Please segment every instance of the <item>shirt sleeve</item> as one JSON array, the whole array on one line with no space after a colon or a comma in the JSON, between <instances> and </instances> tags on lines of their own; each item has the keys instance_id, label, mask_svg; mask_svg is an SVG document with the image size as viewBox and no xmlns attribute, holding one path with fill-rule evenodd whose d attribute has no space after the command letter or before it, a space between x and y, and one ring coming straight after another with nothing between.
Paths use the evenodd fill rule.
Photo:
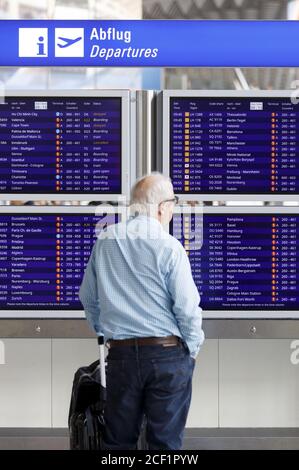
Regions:
<instances>
[{"instance_id":1,"label":"shirt sleeve","mask_svg":"<svg viewBox=\"0 0 299 470\"><path fill-rule=\"evenodd\" d=\"M204 341L204 333L202 329L202 311L199 306L200 298L198 291L193 279L189 260L184 248L180 245L172 254L169 266L169 271L167 277L167 281L168 289L172 298L173 304L172 309L178 324L182 337L189 349L191 356L195 358L199 351L201 346Z\"/></svg>"},{"instance_id":2,"label":"shirt sleeve","mask_svg":"<svg viewBox=\"0 0 299 470\"><path fill-rule=\"evenodd\" d=\"M80 288L79 295L80 300L83 306L85 311L85 315L89 324L94 331L100 336L102 333L100 325L100 307L98 295L97 280L96 255L96 251L97 241L92 250L84 275L82 283Z\"/></svg>"}]
</instances>

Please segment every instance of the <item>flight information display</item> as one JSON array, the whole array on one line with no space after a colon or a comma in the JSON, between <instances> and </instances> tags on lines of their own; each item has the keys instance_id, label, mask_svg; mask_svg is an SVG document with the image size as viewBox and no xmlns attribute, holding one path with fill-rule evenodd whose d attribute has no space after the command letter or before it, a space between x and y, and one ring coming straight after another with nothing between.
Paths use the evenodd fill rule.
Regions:
<instances>
[{"instance_id":1,"label":"flight information display","mask_svg":"<svg viewBox=\"0 0 299 470\"><path fill-rule=\"evenodd\" d=\"M202 223L202 216L194 214L184 215L175 214L171 226L171 232L184 246L189 257L194 279L201 296L201 307L205 310L238 310L242 309L251 310L299 310L299 249L297 241L299 236L299 214L226 214L204 214Z\"/></svg>"},{"instance_id":2,"label":"flight information display","mask_svg":"<svg viewBox=\"0 0 299 470\"><path fill-rule=\"evenodd\" d=\"M104 194L121 194L121 97L51 97L6 97L4 103L0 104L0 193L53 194L83 193Z\"/></svg>"},{"instance_id":3,"label":"flight information display","mask_svg":"<svg viewBox=\"0 0 299 470\"><path fill-rule=\"evenodd\" d=\"M42 213L30 214L0 214L0 310L83 310L78 295L84 272L97 234L109 224L117 223L119 219L119 214L107 214L95 215L86 213L80 214L61 213L57 214Z\"/></svg>"},{"instance_id":4,"label":"flight information display","mask_svg":"<svg viewBox=\"0 0 299 470\"><path fill-rule=\"evenodd\" d=\"M292 103L290 98L198 97L170 97L170 129L169 168L175 191L182 194L267 194L272 195L289 194L299 194L299 106Z\"/></svg>"}]
</instances>

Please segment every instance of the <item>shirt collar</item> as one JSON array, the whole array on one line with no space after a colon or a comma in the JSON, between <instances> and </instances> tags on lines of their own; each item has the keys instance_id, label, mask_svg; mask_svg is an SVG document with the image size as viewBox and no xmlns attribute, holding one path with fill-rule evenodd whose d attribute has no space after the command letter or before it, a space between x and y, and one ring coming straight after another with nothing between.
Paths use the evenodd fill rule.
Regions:
<instances>
[{"instance_id":1,"label":"shirt collar","mask_svg":"<svg viewBox=\"0 0 299 470\"><path fill-rule=\"evenodd\" d=\"M160 222L157 218L148 216L148 215L141 214L137 216L132 216L131 215L130 220L140 220L149 221L147 222L153 225L156 225L161 228L163 228L162 224Z\"/></svg>"}]
</instances>

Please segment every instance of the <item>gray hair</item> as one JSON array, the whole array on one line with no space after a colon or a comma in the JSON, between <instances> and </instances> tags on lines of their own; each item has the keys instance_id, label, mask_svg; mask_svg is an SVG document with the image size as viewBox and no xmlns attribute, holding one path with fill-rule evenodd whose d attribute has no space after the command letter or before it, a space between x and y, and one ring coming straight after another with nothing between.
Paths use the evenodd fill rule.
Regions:
<instances>
[{"instance_id":1,"label":"gray hair","mask_svg":"<svg viewBox=\"0 0 299 470\"><path fill-rule=\"evenodd\" d=\"M149 175L140 178L134 185L131 191L131 214L137 213L140 214L150 215L157 212L159 205L162 201L173 198L173 187L170 178L165 176L158 172L154 172Z\"/></svg>"}]
</instances>

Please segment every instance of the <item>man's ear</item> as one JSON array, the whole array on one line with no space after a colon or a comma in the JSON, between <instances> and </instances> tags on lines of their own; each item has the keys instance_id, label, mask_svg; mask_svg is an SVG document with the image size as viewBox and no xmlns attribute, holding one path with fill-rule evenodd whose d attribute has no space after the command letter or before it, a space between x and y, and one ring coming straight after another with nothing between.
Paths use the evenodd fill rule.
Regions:
<instances>
[{"instance_id":1,"label":"man's ear","mask_svg":"<svg viewBox=\"0 0 299 470\"><path fill-rule=\"evenodd\" d=\"M160 205L159 203L158 210L158 215L161 216L164 214L164 210L162 202Z\"/></svg>"}]
</instances>

